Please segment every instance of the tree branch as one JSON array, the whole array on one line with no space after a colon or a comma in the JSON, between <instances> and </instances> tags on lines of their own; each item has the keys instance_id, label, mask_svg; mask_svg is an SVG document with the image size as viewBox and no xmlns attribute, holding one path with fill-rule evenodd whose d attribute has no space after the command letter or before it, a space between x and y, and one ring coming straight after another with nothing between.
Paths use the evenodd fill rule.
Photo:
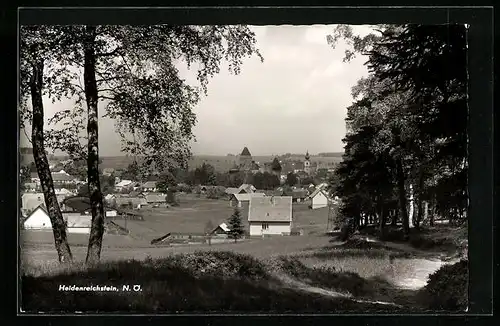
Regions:
<instances>
[{"instance_id":1,"label":"tree branch","mask_svg":"<svg viewBox=\"0 0 500 326\"><path fill-rule=\"evenodd\" d=\"M122 55L120 51L124 48L120 46L116 47L113 51L106 53L97 53L96 56L99 57L107 57L112 56L116 54Z\"/></svg>"}]
</instances>

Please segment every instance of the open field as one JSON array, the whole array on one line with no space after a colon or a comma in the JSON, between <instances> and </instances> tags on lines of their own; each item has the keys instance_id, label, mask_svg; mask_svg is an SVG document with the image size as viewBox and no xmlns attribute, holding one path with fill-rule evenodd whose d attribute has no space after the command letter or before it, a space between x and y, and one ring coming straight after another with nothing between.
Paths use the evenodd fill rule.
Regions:
<instances>
[{"instance_id":1,"label":"open field","mask_svg":"<svg viewBox=\"0 0 500 326\"><path fill-rule=\"evenodd\" d=\"M159 257L173 253L180 253L193 252L197 250L228 250L252 255L259 258L302 251L327 245L329 238L323 235L326 229L328 208L309 210L306 203L293 204L294 224L294 229L304 231L304 236L293 236L285 237L279 236L263 239L257 238L241 240L237 243L200 244L171 246L151 245L150 241L168 233L203 234L206 222L211 221L214 226L227 220L233 211L227 200L214 200L199 198L194 195L179 196L180 207L157 208L141 211L144 216L145 221L115 220L113 222L130 229L130 236L106 234L103 239L103 259L143 259L148 256ZM24 261L53 261L57 259L53 247L53 234L49 231L30 231L26 230L21 233L21 241L23 245L22 256ZM69 234L68 239L77 260L84 260L88 241L88 235L82 234Z\"/></svg>"}]
</instances>

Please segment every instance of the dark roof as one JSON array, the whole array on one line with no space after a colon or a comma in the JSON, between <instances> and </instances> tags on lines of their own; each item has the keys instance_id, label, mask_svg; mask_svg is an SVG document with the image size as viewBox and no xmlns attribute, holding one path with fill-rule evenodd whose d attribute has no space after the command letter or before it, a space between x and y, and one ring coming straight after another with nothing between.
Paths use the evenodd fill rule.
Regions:
<instances>
[{"instance_id":1,"label":"dark roof","mask_svg":"<svg viewBox=\"0 0 500 326\"><path fill-rule=\"evenodd\" d=\"M283 221L290 222L292 221L292 197L288 196L279 196L274 197L251 197L249 205L248 221L266 222L270 222L274 221L279 222Z\"/></svg>"},{"instance_id":2,"label":"dark roof","mask_svg":"<svg viewBox=\"0 0 500 326\"><path fill-rule=\"evenodd\" d=\"M91 208L90 204L90 200L88 197L78 196L72 196L74 197L69 197L63 200L63 202L66 206L70 207L74 210L82 213L90 210Z\"/></svg>"},{"instance_id":3,"label":"dark roof","mask_svg":"<svg viewBox=\"0 0 500 326\"><path fill-rule=\"evenodd\" d=\"M251 156L251 155L247 147L244 147L243 151L241 152L240 156Z\"/></svg>"}]
</instances>

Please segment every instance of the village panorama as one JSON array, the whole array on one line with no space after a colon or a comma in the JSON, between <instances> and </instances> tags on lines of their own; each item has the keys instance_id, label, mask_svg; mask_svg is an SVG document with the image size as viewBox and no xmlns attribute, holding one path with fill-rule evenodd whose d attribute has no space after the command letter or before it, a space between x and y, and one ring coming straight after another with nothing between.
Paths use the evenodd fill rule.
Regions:
<instances>
[{"instance_id":1,"label":"village panorama","mask_svg":"<svg viewBox=\"0 0 500 326\"><path fill-rule=\"evenodd\" d=\"M467 307L467 159L461 122L467 81L463 74L464 26L352 26L348 25L280 26L79 26L64 28L49 25L21 27L21 125L19 218L21 310L25 312L60 313L64 311L162 313L205 312L228 313L347 313L464 311ZM455 76L444 72L427 75L425 67L417 68L410 52L424 57L418 62L446 59L441 65L454 64ZM451 83L447 100L433 93L422 98L433 103L413 109L416 94ZM418 89L395 88L391 82L400 76L427 84ZM430 107L444 112L416 124ZM453 119L448 119L447 102L457 101ZM447 126L444 132L430 131L434 125ZM41 40L52 49L39 52ZM416 46L411 37L429 40ZM448 50L450 32L456 36ZM379 53L395 52L382 60ZM439 281L454 276L452 283Z\"/></svg>"}]
</instances>

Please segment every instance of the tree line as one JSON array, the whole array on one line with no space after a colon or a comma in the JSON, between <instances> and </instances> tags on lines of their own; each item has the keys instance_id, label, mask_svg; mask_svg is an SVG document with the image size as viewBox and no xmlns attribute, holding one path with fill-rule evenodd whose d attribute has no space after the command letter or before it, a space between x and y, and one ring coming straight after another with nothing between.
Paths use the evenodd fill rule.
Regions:
<instances>
[{"instance_id":1,"label":"tree line","mask_svg":"<svg viewBox=\"0 0 500 326\"><path fill-rule=\"evenodd\" d=\"M401 222L405 235L409 235L411 225L409 215L413 215L413 227L418 229L426 215L432 225L434 217L446 218L452 223L462 223L466 221L468 200L467 185L467 62L466 27L462 25L441 25L437 26L421 25L380 25L376 32L363 37L354 34L349 26L339 25L328 40L333 47L339 39L344 39L354 48L346 52L345 62L360 53L367 55L368 76L360 80L351 90L355 101L347 108L345 145L343 159L330 181L333 192L342 199L341 213L344 217L353 219L356 227L362 227L371 219L379 224L381 237L383 237L388 219Z\"/></svg>"}]
</instances>

